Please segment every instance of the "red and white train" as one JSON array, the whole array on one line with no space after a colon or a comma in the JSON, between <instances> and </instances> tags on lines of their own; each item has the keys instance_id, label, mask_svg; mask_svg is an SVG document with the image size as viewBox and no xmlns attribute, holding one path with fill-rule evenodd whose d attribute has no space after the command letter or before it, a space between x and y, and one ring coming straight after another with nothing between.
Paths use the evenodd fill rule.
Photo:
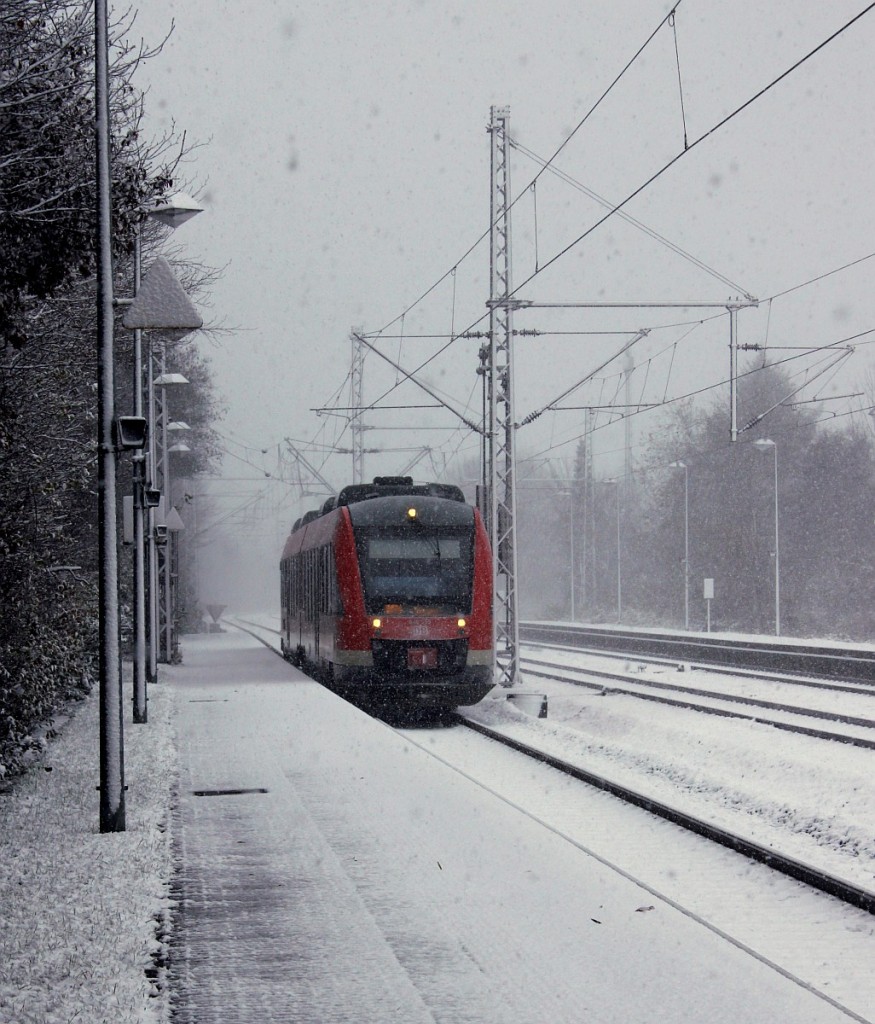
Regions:
<instances>
[{"instance_id":1,"label":"red and white train","mask_svg":"<svg viewBox=\"0 0 875 1024\"><path fill-rule=\"evenodd\" d=\"M467 504L459 487L433 483L414 485L410 477L377 477L372 484L351 485L294 524L281 558L281 640L284 657L312 672L332 688L358 698L443 708L476 703L493 687L492 564L488 538L478 510Z\"/></svg>"}]
</instances>

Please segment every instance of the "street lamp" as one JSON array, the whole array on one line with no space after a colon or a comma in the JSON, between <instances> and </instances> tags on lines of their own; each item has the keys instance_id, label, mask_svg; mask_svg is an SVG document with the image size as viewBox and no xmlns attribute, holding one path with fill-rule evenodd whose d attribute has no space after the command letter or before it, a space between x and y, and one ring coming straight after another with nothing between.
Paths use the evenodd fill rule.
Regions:
<instances>
[{"instance_id":1,"label":"street lamp","mask_svg":"<svg viewBox=\"0 0 875 1024\"><path fill-rule=\"evenodd\" d=\"M616 550L617 554L616 575L617 615L617 621L621 623L622 617L622 584L621 561L621 520L620 497L620 479L610 479L605 482L616 486Z\"/></svg>"},{"instance_id":2,"label":"street lamp","mask_svg":"<svg viewBox=\"0 0 875 1024\"><path fill-rule=\"evenodd\" d=\"M669 464L671 468L682 469L684 473L684 601L685 613L684 618L685 630L689 631L689 513L688 490L688 466L682 461L676 461Z\"/></svg>"},{"instance_id":3,"label":"street lamp","mask_svg":"<svg viewBox=\"0 0 875 1024\"><path fill-rule=\"evenodd\" d=\"M152 488L154 481L154 460L141 453L134 457L133 465L134 571L134 615L133 722L141 725L147 721L146 680L155 681L157 670L154 660L150 660L147 671L145 579L147 558L154 560L155 556L151 535L153 530L152 515L147 509L144 493L147 487ZM142 219L151 218L173 228L200 212L202 208L190 196L178 191L142 211ZM133 378L134 414L139 417L143 415L143 368L142 329L138 327L134 329ZM142 275L142 252L141 227L138 222L134 240L134 300L139 295ZM145 525L147 517L149 521L149 539L147 548ZM151 423L152 411L152 396L149 388L149 415ZM151 355L150 351L148 377L151 382Z\"/></svg>"},{"instance_id":4,"label":"street lamp","mask_svg":"<svg viewBox=\"0 0 875 1024\"><path fill-rule=\"evenodd\" d=\"M111 160L110 130L108 13L106 0L95 0L94 62L95 66L95 137L97 213L96 249L97 253L97 348L98 534L99 594L98 600L99 696L99 827L101 833L125 831L123 727L119 633L117 532L116 519L116 451L114 439L114 323L113 308Z\"/></svg>"},{"instance_id":5,"label":"street lamp","mask_svg":"<svg viewBox=\"0 0 875 1024\"><path fill-rule=\"evenodd\" d=\"M571 621L575 621L575 550L574 527L574 494L572 490L558 492L569 499L569 507L570 523L569 527L570 553L570 613Z\"/></svg>"},{"instance_id":6,"label":"street lamp","mask_svg":"<svg viewBox=\"0 0 875 1024\"><path fill-rule=\"evenodd\" d=\"M753 443L753 447L760 451L772 450L774 458L774 579L775 601L775 635L779 637L781 633L780 614L780 564L779 541L779 512L778 489L778 468L777 445L775 441L761 438Z\"/></svg>"},{"instance_id":7,"label":"street lamp","mask_svg":"<svg viewBox=\"0 0 875 1024\"><path fill-rule=\"evenodd\" d=\"M152 537L152 549L155 553L154 582L151 598L151 610L154 627L150 639L150 656L157 661L163 645L163 661L168 664L172 662L173 653L172 602L173 550L172 543L162 546L163 564L158 566L158 547ZM170 527L173 511L170 466L170 453L174 451L189 451L188 446L180 443L170 445L168 434L191 428L181 421L170 421L166 392L167 387L188 384L188 380L182 373L168 372L164 363L165 355L162 351L162 371L152 382L153 402L155 389L160 389L160 414L155 417L155 421L160 421L160 432L156 430L155 443L160 443L161 453L160 459L161 487L164 496L165 526ZM159 576L163 585L163 603L159 598ZM159 463L156 450L155 455L154 471L157 475ZM163 626L160 620L163 610Z\"/></svg>"},{"instance_id":8,"label":"street lamp","mask_svg":"<svg viewBox=\"0 0 875 1024\"><path fill-rule=\"evenodd\" d=\"M164 593L165 623L165 660L168 664L173 662L177 645L173 628L173 624L177 616L178 588L174 583L178 573L178 533L186 528L175 507L171 506L165 517L165 525L167 532L165 552L165 589ZM184 444L179 449L190 450Z\"/></svg>"},{"instance_id":9,"label":"street lamp","mask_svg":"<svg viewBox=\"0 0 875 1024\"><path fill-rule=\"evenodd\" d=\"M189 195L181 191L177 191L168 196L157 199L147 212L150 216L167 226L175 228L197 214L203 212L203 208Z\"/></svg>"}]
</instances>

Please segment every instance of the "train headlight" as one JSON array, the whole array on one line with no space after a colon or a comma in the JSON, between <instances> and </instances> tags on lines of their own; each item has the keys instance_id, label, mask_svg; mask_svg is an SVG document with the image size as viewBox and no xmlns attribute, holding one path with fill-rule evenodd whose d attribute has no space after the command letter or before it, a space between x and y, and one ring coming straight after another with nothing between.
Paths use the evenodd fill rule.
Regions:
<instances>
[{"instance_id":1,"label":"train headlight","mask_svg":"<svg viewBox=\"0 0 875 1024\"><path fill-rule=\"evenodd\" d=\"M411 507L407 509L407 515L409 520L415 520L417 516L417 511L415 507Z\"/></svg>"},{"instance_id":2,"label":"train headlight","mask_svg":"<svg viewBox=\"0 0 875 1024\"><path fill-rule=\"evenodd\" d=\"M382 621L379 617L372 619L372 625L375 630L380 630L382 625Z\"/></svg>"},{"instance_id":3,"label":"train headlight","mask_svg":"<svg viewBox=\"0 0 875 1024\"><path fill-rule=\"evenodd\" d=\"M457 621L457 625L460 630L465 629L467 623L465 618L460 617Z\"/></svg>"}]
</instances>

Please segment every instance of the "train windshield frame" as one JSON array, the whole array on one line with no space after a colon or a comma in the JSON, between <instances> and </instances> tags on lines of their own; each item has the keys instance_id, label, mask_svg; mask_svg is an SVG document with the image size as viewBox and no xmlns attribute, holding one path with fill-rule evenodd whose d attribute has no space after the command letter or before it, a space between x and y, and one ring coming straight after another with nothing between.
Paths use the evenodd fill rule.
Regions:
<instances>
[{"instance_id":1,"label":"train windshield frame","mask_svg":"<svg viewBox=\"0 0 875 1024\"><path fill-rule=\"evenodd\" d=\"M406 524L402 527L366 526L355 529L357 551L366 607L369 614L405 614L420 608L427 608L432 612L451 614L470 614L473 594L474 544L473 531L464 527L446 526L432 527L416 525L415 529Z\"/></svg>"}]
</instances>

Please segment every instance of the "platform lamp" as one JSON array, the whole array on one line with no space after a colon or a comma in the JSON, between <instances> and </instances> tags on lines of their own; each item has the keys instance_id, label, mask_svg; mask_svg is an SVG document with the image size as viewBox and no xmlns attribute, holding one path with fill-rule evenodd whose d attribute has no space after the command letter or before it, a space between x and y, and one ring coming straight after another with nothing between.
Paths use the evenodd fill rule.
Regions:
<instances>
[{"instance_id":1,"label":"platform lamp","mask_svg":"<svg viewBox=\"0 0 875 1024\"><path fill-rule=\"evenodd\" d=\"M682 461L676 461L669 464L670 468L683 470L684 476L684 611L684 630L689 631L689 490L688 486L689 480L688 465Z\"/></svg>"},{"instance_id":2,"label":"platform lamp","mask_svg":"<svg viewBox=\"0 0 875 1024\"><path fill-rule=\"evenodd\" d=\"M616 478L605 480L605 483L616 487L616 589L617 619L618 623L622 621L622 589L621 524L621 480Z\"/></svg>"},{"instance_id":3,"label":"platform lamp","mask_svg":"<svg viewBox=\"0 0 875 1024\"><path fill-rule=\"evenodd\" d=\"M570 613L571 621L575 621L576 617L575 594L575 544L574 521L574 492L572 488L557 492L562 496L569 498L569 533L570 555Z\"/></svg>"},{"instance_id":4,"label":"platform lamp","mask_svg":"<svg viewBox=\"0 0 875 1024\"><path fill-rule=\"evenodd\" d=\"M168 544L165 565L165 610L164 615L167 626L167 656L172 661L178 644L174 628L177 618L177 606L179 602L179 532L185 528L182 518L171 503L167 516ZM167 450L167 465L165 478L167 482L167 497L170 502L170 456L175 453L192 452L191 447L183 441L174 440ZM167 426L167 431L173 439L178 436L180 431L193 429L182 420L172 420Z\"/></svg>"},{"instance_id":5,"label":"platform lamp","mask_svg":"<svg viewBox=\"0 0 875 1024\"><path fill-rule=\"evenodd\" d=\"M145 583L148 560L155 558L151 534L154 527L151 510L155 501L149 502L147 492L153 489L154 471L153 447L150 443L148 450L134 457L133 463L134 622L133 723L146 723L147 717L146 680L155 682L157 669L154 659L147 660ZM134 238L134 301L140 293L142 270L141 222L149 218L173 228L201 212L202 208L193 198L182 192L177 192L161 198L141 210ZM142 328L134 328L133 378L134 410L136 416L143 416L143 367ZM152 406L150 393L149 402L149 416L151 422ZM149 355L149 377L151 377L151 354ZM151 562L148 567L151 576Z\"/></svg>"},{"instance_id":6,"label":"platform lamp","mask_svg":"<svg viewBox=\"0 0 875 1024\"><path fill-rule=\"evenodd\" d=\"M173 655L172 600L172 546L158 544L158 533L153 529L150 541L153 557L150 563L150 662L157 672L157 662L171 663ZM167 372L164 351L162 351L162 372L151 381L151 393L155 424L153 452L153 472L156 478L160 469L162 493L164 497L165 527L169 526L173 513L170 462L170 452L191 450L185 444L171 443L170 434L190 428L181 421L171 421L166 394L166 388L188 384L188 379L181 373Z\"/></svg>"},{"instance_id":7,"label":"platform lamp","mask_svg":"<svg viewBox=\"0 0 875 1024\"><path fill-rule=\"evenodd\" d=\"M179 337L202 326L203 321L174 274L166 259L159 257L154 260L144 278L140 292L132 302L124 317L123 324L129 329L170 332ZM158 490L158 473L157 448L164 435L163 424L168 421L165 416L164 385L187 382L181 374L169 374L166 370L166 353L163 345L156 377L155 354L148 352L146 382L149 419L151 425L148 466L149 483L144 494L153 494ZM149 517L146 539L150 588L149 603L150 629L147 671L148 680L154 682L157 677L157 554L155 546L155 519L153 510ZM156 394L160 391L161 402L156 402ZM156 379L160 379L161 384L156 387Z\"/></svg>"},{"instance_id":8,"label":"platform lamp","mask_svg":"<svg viewBox=\"0 0 875 1024\"><path fill-rule=\"evenodd\" d=\"M781 632L780 609L780 563L779 540L779 511L778 488L778 462L777 445L775 441L765 438L761 438L753 442L753 447L759 451L763 452L771 450L773 454L774 474L774 580L775 602L775 635L779 636Z\"/></svg>"},{"instance_id":9,"label":"platform lamp","mask_svg":"<svg viewBox=\"0 0 875 1024\"><path fill-rule=\"evenodd\" d=\"M165 660L170 664L175 660L178 642L174 626L178 600L178 534L185 529L184 522L174 506L170 506L165 519L167 533L165 555L165 586L164 590L166 634ZM190 451L187 445L179 444L171 447L170 451Z\"/></svg>"}]
</instances>

